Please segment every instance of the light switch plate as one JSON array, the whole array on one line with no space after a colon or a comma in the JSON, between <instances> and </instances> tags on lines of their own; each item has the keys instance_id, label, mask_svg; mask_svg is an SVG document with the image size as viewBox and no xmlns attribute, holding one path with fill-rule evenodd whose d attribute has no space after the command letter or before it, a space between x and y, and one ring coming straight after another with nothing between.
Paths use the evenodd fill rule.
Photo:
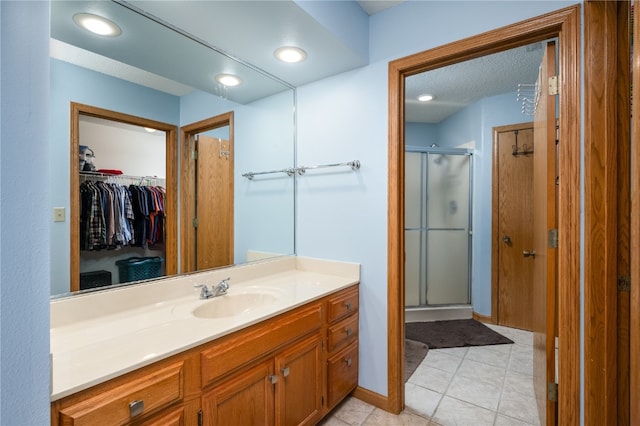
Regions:
<instances>
[{"instance_id":1,"label":"light switch plate","mask_svg":"<svg viewBox=\"0 0 640 426\"><path fill-rule=\"evenodd\" d=\"M65 220L65 208L63 207L54 207L53 211L54 221L55 222L64 222Z\"/></svg>"}]
</instances>

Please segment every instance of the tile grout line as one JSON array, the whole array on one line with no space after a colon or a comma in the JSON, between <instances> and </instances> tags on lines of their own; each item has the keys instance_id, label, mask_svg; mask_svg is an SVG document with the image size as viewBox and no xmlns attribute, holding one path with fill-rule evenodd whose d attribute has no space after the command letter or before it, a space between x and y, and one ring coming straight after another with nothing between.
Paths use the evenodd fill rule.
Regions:
<instances>
[{"instance_id":1,"label":"tile grout line","mask_svg":"<svg viewBox=\"0 0 640 426\"><path fill-rule=\"evenodd\" d=\"M498 401L497 407L495 413L493 425L495 426L498 420L498 416L504 393L505 385L506 385L507 375L509 364L511 361L511 357L513 353L513 346L510 346L509 350L509 354L506 366L505 367L504 374L500 391L500 395Z\"/></svg>"},{"instance_id":2,"label":"tile grout line","mask_svg":"<svg viewBox=\"0 0 640 426\"><path fill-rule=\"evenodd\" d=\"M432 414L429 420L434 421L435 414L443 401L445 396L448 396L447 392L458 372L465 358L468 353L468 348L464 355L461 359L452 375L447 384L444 390L438 403L434 409ZM456 355L448 354L448 355L457 357ZM446 354L446 352L442 352ZM454 397L449 397L452 398Z\"/></svg>"}]
</instances>

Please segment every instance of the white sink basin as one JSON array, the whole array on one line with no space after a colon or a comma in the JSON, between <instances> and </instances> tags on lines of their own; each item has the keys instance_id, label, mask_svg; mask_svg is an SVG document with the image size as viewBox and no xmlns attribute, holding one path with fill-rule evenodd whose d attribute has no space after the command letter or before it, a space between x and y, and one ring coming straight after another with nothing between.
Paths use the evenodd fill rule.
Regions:
<instances>
[{"instance_id":1,"label":"white sink basin","mask_svg":"<svg viewBox=\"0 0 640 426\"><path fill-rule=\"evenodd\" d=\"M231 317L243 314L275 304L279 299L275 294L264 292L248 292L244 293L230 294L213 298L193 310L194 317L209 319Z\"/></svg>"}]
</instances>

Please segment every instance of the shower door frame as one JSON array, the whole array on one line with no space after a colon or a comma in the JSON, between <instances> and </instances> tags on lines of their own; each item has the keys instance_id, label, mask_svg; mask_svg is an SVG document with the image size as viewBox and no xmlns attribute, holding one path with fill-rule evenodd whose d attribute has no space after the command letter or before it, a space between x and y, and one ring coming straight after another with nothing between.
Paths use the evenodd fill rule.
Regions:
<instances>
[{"instance_id":1,"label":"shower door frame","mask_svg":"<svg viewBox=\"0 0 640 426\"><path fill-rule=\"evenodd\" d=\"M425 187L421 194L426 194L427 198L427 202L421 201L421 208L428 209L428 163L429 155L461 155L469 157L468 186L467 245L467 303L428 304L427 296L428 286L428 259L429 217L428 210L426 214L426 222L424 227L420 226L419 229L427 234L423 245L423 237L420 237L420 259L424 253L425 262L420 264L420 282L425 281L425 287L420 289L420 293L424 290L424 294L420 294L420 299L424 295L425 304L406 306L405 300L405 309L411 310L432 307L441 307L467 305L472 305L472 294L471 290L472 282L473 236L473 167L473 149L467 148L439 147L423 146L405 146L405 153L420 153L427 154L427 164L426 177L424 183ZM452 229L437 229L446 231L463 230L458 228ZM414 230L416 228L407 228L405 225L403 232Z\"/></svg>"}]
</instances>

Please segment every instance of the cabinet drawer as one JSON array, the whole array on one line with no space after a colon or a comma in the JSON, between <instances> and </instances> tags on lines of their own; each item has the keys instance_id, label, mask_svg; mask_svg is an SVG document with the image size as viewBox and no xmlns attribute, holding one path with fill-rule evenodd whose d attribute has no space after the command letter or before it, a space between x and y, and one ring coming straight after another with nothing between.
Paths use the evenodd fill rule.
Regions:
<instances>
[{"instance_id":1,"label":"cabinet drawer","mask_svg":"<svg viewBox=\"0 0 640 426\"><path fill-rule=\"evenodd\" d=\"M357 340L327 360L327 376L328 380L327 397L327 408L330 410L358 385L358 343Z\"/></svg>"},{"instance_id":2,"label":"cabinet drawer","mask_svg":"<svg viewBox=\"0 0 640 426\"><path fill-rule=\"evenodd\" d=\"M92 426L107 425L122 425L142 417L146 414L181 400L183 396L184 363L181 361L158 370L138 377L132 377L131 381L68 406L60 409L59 416L60 424L77 426L84 425Z\"/></svg>"},{"instance_id":3,"label":"cabinet drawer","mask_svg":"<svg viewBox=\"0 0 640 426\"><path fill-rule=\"evenodd\" d=\"M322 321L322 306L318 303L297 313L280 318L247 332L242 332L219 343L208 349L202 351L200 356L203 387L212 383L222 376L245 364L257 359L281 346L320 328Z\"/></svg>"},{"instance_id":4,"label":"cabinet drawer","mask_svg":"<svg viewBox=\"0 0 640 426\"><path fill-rule=\"evenodd\" d=\"M341 318L351 314L357 311L359 306L359 298L358 289L357 287L352 290L346 291L335 297L328 300L328 320L330 323Z\"/></svg>"},{"instance_id":5,"label":"cabinet drawer","mask_svg":"<svg viewBox=\"0 0 640 426\"><path fill-rule=\"evenodd\" d=\"M185 406L181 406L176 408L172 409L165 413L159 414L154 416L150 419L146 420L139 425L142 426L186 426L187 424L185 418Z\"/></svg>"},{"instance_id":6,"label":"cabinet drawer","mask_svg":"<svg viewBox=\"0 0 640 426\"><path fill-rule=\"evenodd\" d=\"M333 325L328 328L328 351L331 352L357 339L358 335L358 315L353 315Z\"/></svg>"}]
</instances>

